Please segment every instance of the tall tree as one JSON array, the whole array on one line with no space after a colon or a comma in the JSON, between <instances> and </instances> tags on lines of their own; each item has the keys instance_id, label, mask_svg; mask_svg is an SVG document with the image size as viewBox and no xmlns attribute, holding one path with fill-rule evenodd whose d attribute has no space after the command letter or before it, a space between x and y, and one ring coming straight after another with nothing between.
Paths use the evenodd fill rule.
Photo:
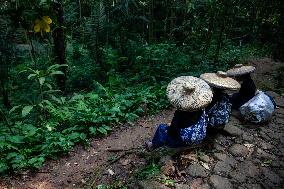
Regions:
<instances>
[{"instance_id":1,"label":"tall tree","mask_svg":"<svg viewBox=\"0 0 284 189\"><path fill-rule=\"evenodd\" d=\"M56 22L57 20L58 25L53 32L54 48L55 59L56 63L61 65L66 64L65 49L64 29L64 16L63 1L61 0L55 0L57 1L53 1L53 9L55 13L56 17ZM66 76L67 68L65 67L61 67L61 71L65 74L63 75L58 75L57 78L58 87L63 91L65 90Z\"/></svg>"}]
</instances>

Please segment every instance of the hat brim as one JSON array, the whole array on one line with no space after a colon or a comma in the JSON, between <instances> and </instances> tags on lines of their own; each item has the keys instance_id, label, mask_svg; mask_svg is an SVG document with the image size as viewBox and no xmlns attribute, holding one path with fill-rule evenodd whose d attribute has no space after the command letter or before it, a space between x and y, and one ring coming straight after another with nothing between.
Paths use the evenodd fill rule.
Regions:
<instances>
[{"instance_id":1,"label":"hat brim","mask_svg":"<svg viewBox=\"0 0 284 189\"><path fill-rule=\"evenodd\" d=\"M249 74L255 71L255 67L253 66L241 66L243 67L234 68L230 69L226 72L228 76L232 77L239 76L247 74Z\"/></svg>"},{"instance_id":2,"label":"hat brim","mask_svg":"<svg viewBox=\"0 0 284 189\"><path fill-rule=\"evenodd\" d=\"M218 74L214 73L205 73L201 75L200 74L200 78L207 82L210 86L221 89L225 89L236 90L240 89L241 86L240 85L237 81L229 77L223 76L219 76Z\"/></svg>"},{"instance_id":3,"label":"hat brim","mask_svg":"<svg viewBox=\"0 0 284 189\"><path fill-rule=\"evenodd\" d=\"M167 87L167 96L171 104L177 108L177 109L185 111L194 111L202 109L206 107L212 100L213 95L210 86L204 81L202 79L190 76L181 76L171 81ZM188 86L188 85L194 88L194 91L189 92L191 93L185 91L183 87Z\"/></svg>"}]
</instances>

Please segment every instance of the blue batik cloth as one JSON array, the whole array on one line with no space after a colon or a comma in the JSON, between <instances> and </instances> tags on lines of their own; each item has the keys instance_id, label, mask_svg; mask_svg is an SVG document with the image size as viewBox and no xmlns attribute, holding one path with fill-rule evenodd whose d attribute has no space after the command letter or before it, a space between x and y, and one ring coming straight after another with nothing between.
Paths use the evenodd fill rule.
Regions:
<instances>
[{"instance_id":1,"label":"blue batik cloth","mask_svg":"<svg viewBox=\"0 0 284 189\"><path fill-rule=\"evenodd\" d=\"M231 112L232 105L228 96L227 95L223 95L220 99L221 100L216 101L214 105L207 111L208 119L208 128L210 128L223 129L226 123L228 123Z\"/></svg>"},{"instance_id":2,"label":"blue batik cloth","mask_svg":"<svg viewBox=\"0 0 284 189\"><path fill-rule=\"evenodd\" d=\"M187 146L193 144L197 144L201 142L206 136L207 120L207 116L204 110L200 118L194 125L189 125L187 128L183 128L179 130L179 135L176 137L170 136L168 133L169 126L168 126L164 124L160 124L157 129L153 138L152 143L154 149L162 146L166 146L174 148Z\"/></svg>"}]
</instances>

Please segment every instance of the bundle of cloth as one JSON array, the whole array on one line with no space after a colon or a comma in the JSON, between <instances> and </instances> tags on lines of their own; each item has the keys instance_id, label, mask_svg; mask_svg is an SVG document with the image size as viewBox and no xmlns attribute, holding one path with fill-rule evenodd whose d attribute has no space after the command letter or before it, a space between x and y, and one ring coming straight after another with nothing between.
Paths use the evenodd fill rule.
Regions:
<instances>
[{"instance_id":1,"label":"bundle of cloth","mask_svg":"<svg viewBox=\"0 0 284 189\"><path fill-rule=\"evenodd\" d=\"M233 94L231 98L232 108L240 111L241 116L244 120L249 121L255 123L261 123L266 122L270 120L276 107L276 104L273 98L264 92L257 89L256 85L251 77L251 73L255 72L255 67L251 66L245 66L241 64L237 64L232 68L227 71L227 75L234 78L241 83L241 87L238 93Z\"/></svg>"},{"instance_id":2,"label":"bundle of cloth","mask_svg":"<svg viewBox=\"0 0 284 189\"><path fill-rule=\"evenodd\" d=\"M206 137L209 130L213 130L217 131L223 129L225 125L229 120L231 114L232 108L239 110L244 119L251 122L258 123L267 121L271 118L272 114L276 107L273 99L265 93L257 90L255 85L250 75L255 69L253 66L245 66L238 64L226 72L220 71L216 73L203 73L199 78L191 76L181 76L173 80L168 84L166 93L170 102L176 109L175 113L170 125L162 124L159 125L154 135L152 140L146 142L146 147L149 151L164 146L166 146L174 148L187 146L201 143ZM230 96L225 91L239 91Z\"/></svg>"}]
</instances>

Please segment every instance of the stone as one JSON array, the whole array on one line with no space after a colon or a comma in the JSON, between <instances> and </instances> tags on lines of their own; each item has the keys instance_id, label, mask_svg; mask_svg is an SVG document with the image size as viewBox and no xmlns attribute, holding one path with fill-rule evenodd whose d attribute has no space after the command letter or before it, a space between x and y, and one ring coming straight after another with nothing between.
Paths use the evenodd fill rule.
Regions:
<instances>
[{"instance_id":1,"label":"stone","mask_svg":"<svg viewBox=\"0 0 284 189\"><path fill-rule=\"evenodd\" d=\"M231 135L234 136L239 136L243 134L244 133L243 130L242 130L236 126L231 124L226 124L224 128L224 132L225 131Z\"/></svg>"},{"instance_id":2,"label":"stone","mask_svg":"<svg viewBox=\"0 0 284 189\"><path fill-rule=\"evenodd\" d=\"M223 174L228 175L232 168L229 164L223 161L218 161L215 166L214 168L214 172L217 174L221 174L219 173Z\"/></svg>"},{"instance_id":3,"label":"stone","mask_svg":"<svg viewBox=\"0 0 284 189\"><path fill-rule=\"evenodd\" d=\"M247 179L252 178L256 178L260 173L260 172L259 168L250 161L245 161L240 163L239 163L236 169L236 170L233 171L229 173L230 177L231 177L237 181L237 182L242 183L246 181Z\"/></svg>"},{"instance_id":4,"label":"stone","mask_svg":"<svg viewBox=\"0 0 284 189\"><path fill-rule=\"evenodd\" d=\"M214 153L214 156L219 160L223 161L231 166L235 166L235 165L237 162L233 157L228 155L224 153Z\"/></svg>"},{"instance_id":5,"label":"stone","mask_svg":"<svg viewBox=\"0 0 284 189\"><path fill-rule=\"evenodd\" d=\"M210 189L211 188L208 183L204 183L206 184L202 184L199 189Z\"/></svg>"},{"instance_id":6,"label":"stone","mask_svg":"<svg viewBox=\"0 0 284 189\"><path fill-rule=\"evenodd\" d=\"M282 181L282 179L275 173L271 170L265 167L262 167L261 172L262 170L262 175L268 180L274 184L280 184Z\"/></svg>"},{"instance_id":7,"label":"stone","mask_svg":"<svg viewBox=\"0 0 284 189\"><path fill-rule=\"evenodd\" d=\"M249 151L247 148L247 147L244 146L239 144L235 144L229 148L229 152L233 155L236 156L243 156L241 157L248 155Z\"/></svg>"},{"instance_id":8,"label":"stone","mask_svg":"<svg viewBox=\"0 0 284 189\"><path fill-rule=\"evenodd\" d=\"M192 164L185 169L186 173L193 177L206 177L208 174L208 172L204 167L197 163L193 163L195 164Z\"/></svg>"},{"instance_id":9,"label":"stone","mask_svg":"<svg viewBox=\"0 0 284 189\"><path fill-rule=\"evenodd\" d=\"M214 148L218 151L225 151L225 148L217 143L214 143Z\"/></svg>"},{"instance_id":10,"label":"stone","mask_svg":"<svg viewBox=\"0 0 284 189\"><path fill-rule=\"evenodd\" d=\"M238 187L238 189L262 189L262 186L259 184L249 184L245 183L247 184L243 184Z\"/></svg>"},{"instance_id":11,"label":"stone","mask_svg":"<svg viewBox=\"0 0 284 189\"><path fill-rule=\"evenodd\" d=\"M255 151L257 152L257 157L261 159L265 159L268 160L266 159L273 160L277 158L274 156L275 155L270 154L259 148Z\"/></svg>"},{"instance_id":12,"label":"stone","mask_svg":"<svg viewBox=\"0 0 284 189\"><path fill-rule=\"evenodd\" d=\"M250 161L243 161L245 162L241 162L238 167L238 169L243 170L240 172L242 172L247 176L253 178L259 175L260 173L260 172L259 168Z\"/></svg>"},{"instance_id":13,"label":"stone","mask_svg":"<svg viewBox=\"0 0 284 189\"><path fill-rule=\"evenodd\" d=\"M246 181L247 178L245 174L244 174L239 170L235 170L229 173L230 177L237 181L238 183L242 183Z\"/></svg>"},{"instance_id":14,"label":"stone","mask_svg":"<svg viewBox=\"0 0 284 189\"><path fill-rule=\"evenodd\" d=\"M207 163L210 162L210 157L207 155L202 155L201 157L200 155L200 160Z\"/></svg>"},{"instance_id":15,"label":"stone","mask_svg":"<svg viewBox=\"0 0 284 189\"><path fill-rule=\"evenodd\" d=\"M200 178L199 178L192 180L190 183L190 187L188 188L193 189L199 189L202 184L203 184L203 180Z\"/></svg>"},{"instance_id":16,"label":"stone","mask_svg":"<svg viewBox=\"0 0 284 189\"><path fill-rule=\"evenodd\" d=\"M274 98L272 99L274 99L277 106L284 108L284 101L283 97L282 97L278 94L272 91L267 91L266 93L272 97Z\"/></svg>"},{"instance_id":17,"label":"stone","mask_svg":"<svg viewBox=\"0 0 284 189\"><path fill-rule=\"evenodd\" d=\"M143 181L139 181L139 184L138 182L140 188L143 189L169 189L169 188L156 181L148 180L141 180Z\"/></svg>"},{"instance_id":18,"label":"stone","mask_svg":"<svg viewBox=\"0 0 284 189\"><path fill-rule=\"evenodd\" d=\"M212 175L209 180L210 180L210 181L214 187L216 189L232 189L233 187L231 183L227 178L219 176L220 175Z\"/></svg>"},{"instance_id":19,"label":"stone","mask_svg":"<svg viewBox=\"0 0 284 189\"><path fill-rule=\"evenodd\" d=\"M176 169L175 170L174 161L170 159L168 159L161 162L162 165L160 171L161 169L161 173L167 176L172 175L174 174Z\"/></svg>"},{"instance_id":20,"label":"stone","mask_svg":"<svg viewBox=\"0 0 284 189\"><path fill-rule=\"evenodd\" d=\"M176 185L175 183L175 188L178 189L191 189L189 185L183 184L181 184L177 183Z\"/></svg>"}]
</instances>

